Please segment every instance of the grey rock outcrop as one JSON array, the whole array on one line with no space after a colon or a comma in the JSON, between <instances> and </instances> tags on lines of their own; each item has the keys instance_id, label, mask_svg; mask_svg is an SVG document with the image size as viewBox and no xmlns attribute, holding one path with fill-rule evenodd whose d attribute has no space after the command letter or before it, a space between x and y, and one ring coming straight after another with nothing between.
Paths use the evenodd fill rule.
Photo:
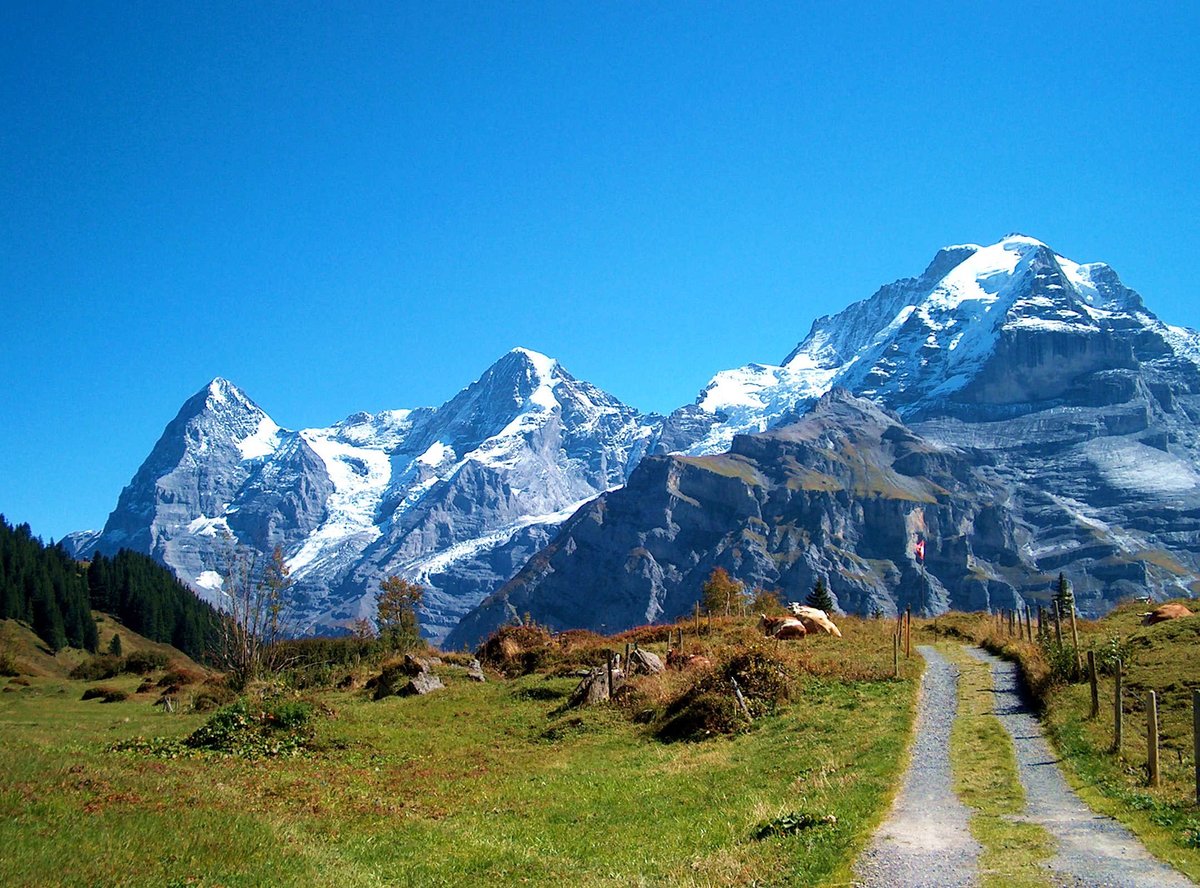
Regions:
<instances>
[{"instance_id":1,"label":"grey rock outcrop","mask_svg":"<svg viewBox=\"0 0 1200 888\"><path fill-rule=\"evenodd\" d=\"M665 668L661 658L653 652L637 648L630 653L629 662L629 669L631 674L657 675L663 672Z\"/></svg>"},{"instance_id":2,"label":"grey rock outcrop","mask_svg":"<svg viewBox=\"0 0 1200 888\"><path fill-rule=\"evenodd\" d=\"M422 696L445 688L443 682L436 676L428 672L422 672L411 679L397 691L397 696Z\"/></svg>"},{"instance_id":3,"label":"grey rock outcrop","mask_svg":"<svg viewBox=\"0 0 1200 888\"><path fill-rule=\"evenodd\" d=\"M1022 556L1026 536L1005 507L1007 493L975 470L970 452L929 442L905 427L896 415L838 388L825 395L806 418L763 434L735 438L730 452L710 457L658 456L645 459L623 489L600 496L568 521L554 542L458 626L447 643L467 645L522 612L554 628L578 627L609 632L644 623L661 622L689 613L712 569L722 567L752 586L780 589L787 598L801 599L822 576L842 611L891 614L910 605L919 613L1015 606L1022 601L1019 587L1035 566ZM917 536L928 539L929 557L923 569L914 558Z\"/></svg>"}]
</instances>

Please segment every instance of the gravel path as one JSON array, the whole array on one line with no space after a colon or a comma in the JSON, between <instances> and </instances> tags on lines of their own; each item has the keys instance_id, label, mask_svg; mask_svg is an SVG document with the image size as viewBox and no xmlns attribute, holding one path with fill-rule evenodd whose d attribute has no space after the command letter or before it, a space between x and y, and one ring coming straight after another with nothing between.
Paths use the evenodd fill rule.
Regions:
<instances>
[{"instance_id":1,"label":"gravel path","mask_svg":"<svg viewBox=\"0 0 1200 888\"><path fill-rule=\"evenodd\" d=\"M949 735L957 704L958 669L929 646L918 648L927 663L921 686L916 732L911 751L911 762L888 819L883 823L856 865L856 884L865 888L923 888L927 886L972 886L977 884L977 861L981 848L969 832L970 811L953 792L949 754Z\"/></svg>"},{"instance_id":2,"label":"gravel path","mask_svg":"<svg viewBox=\"0 0 1200 888\"><path fill-rule=\"evenodd\" d=\"M1042 732L1038 721L1026 706L1018 690L1017 666L976 648L967 648L970 655L991 665L995 698L995 713L1014 740L1020 780L1025 790L1027 801L1025 819L1043 825L1058 841L1058 852L1048 863L1056 885L1112 888L1188 888L1194 884L1180 874L1153 858L1125 827L1112 818L1090 811L1068 785Z\"/></svg>"}]
</instances>

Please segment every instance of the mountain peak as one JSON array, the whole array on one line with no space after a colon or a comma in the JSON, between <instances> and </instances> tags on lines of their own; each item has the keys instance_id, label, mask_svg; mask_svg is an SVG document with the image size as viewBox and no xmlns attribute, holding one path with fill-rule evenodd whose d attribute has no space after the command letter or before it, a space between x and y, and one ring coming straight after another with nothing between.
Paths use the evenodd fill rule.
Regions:
<instances>
[{"instance_id":1,"label":"mountain peak","mask_svg":"<svg viewBox=\"0 0 1200 888\"><path fill-rule=\"evenodd\" d=\"M226 410L232 407L236 409L248 410L261 413L261 409L234 383L223 377L217 376L194 395L191 401L200 401L203 407L216 410Z\"/></svg>"},{"instance_id":2,"label":"mountain peak","mask_svg":"<svg viewBox=\"0 0 1200 888\"><path fill-rule=\"evenodd\" d=\"M556 368L560 366L557 360L536 351L523 347L515 347L508 352L497 364L507 361L514 361L532 367L538 377L547 381L553 374Z\"/></svg>"},{"instance_id":3,"label":"mountain peak","mask_svg":"<svg viewBox=\"0 0 1200 888\"><path fill-rule=\"evenodd\" d=\"M278 446L282 429L251 399L236 385L223 377L217 376L184 403L172 425L180 430L179 434L185 434L182 430L198 422L209 430L196 441L211 441L214 432L218 438L225 439L240 452L243 459L251 459L266 456Z\"/></svg>"},{"instance_id":4,"label":"mountain peak","mask_svg":"<svg viewBox=\"0 0 1200 888\"><path fill-rule=\"evenodd\" d=\"M1045 243L1037 239L1019 232L1010 232L998 241L996 246L1004 245L1005 246L1013 245L1039 247L1048 247Z\"/></svg>"}]
</instances>

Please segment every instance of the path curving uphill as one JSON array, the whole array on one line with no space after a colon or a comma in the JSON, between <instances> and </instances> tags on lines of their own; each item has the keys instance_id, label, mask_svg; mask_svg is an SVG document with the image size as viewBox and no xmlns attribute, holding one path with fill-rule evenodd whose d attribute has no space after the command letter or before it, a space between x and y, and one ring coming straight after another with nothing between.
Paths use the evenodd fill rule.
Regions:
<instances>
[{"instance_id":1,"label":"path curving uphill","mask_svg":"<svg viewBox=\"0 0 1200 888\"><path fill-rule=\"evenodd\" d=\"M953 790L949 750L950 731L957 708L958 669L930 647L922 645L919 649L926 662L919 698L919 708L909 767L887 820L882 824L855 867L856 884L862 888L894 888L907 885L911 888L971 886L978 885L978 859L981 848L968 829L971 812L958 798Z\"/></svg>"},{"instance_id":2,"label":"path curving uphill","mask_svg":"<svg viewBox=\"0 0 1200 888\"><path fill-rule=\"evenodd\" d=\"M1058 765L1058 759L1043 736L1039 722L1026 705L1019 691L1017 666L976 648L967 648L969 655L990 664L995 695L995 714L1013 739L1020 778L1026 794L1026 811L1022 818L1043 825L1058 841L1058 853L1047 862L1056 885L1096 888L1191 888L1192 882L1150 855L1139 841L1118 821L1090 810L1068 785Z\"/></svg>"}]
</instances>

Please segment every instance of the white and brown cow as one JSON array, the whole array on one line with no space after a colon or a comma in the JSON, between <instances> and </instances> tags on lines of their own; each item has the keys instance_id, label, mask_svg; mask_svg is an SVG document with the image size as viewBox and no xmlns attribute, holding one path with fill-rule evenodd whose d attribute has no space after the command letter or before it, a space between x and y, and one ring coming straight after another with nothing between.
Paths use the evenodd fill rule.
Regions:
<instances>
[{"instance_id":1,"label":"white and brown cow","mask_svg":"<svg viewBox=\"0 0 1200 888\"><path fill-rule=\"evenodd\" d=\"M771 617L761 613L760 627L765 635L783 640L802 638L806 636L807 630L802 621L793 617Z\"/></svg>"},{"instance_id":2,"label":"white and brown cow","mask_svg":"<svg viewBox=\"0 0 1200 888\"><path fill-rule=\"evenodd\" d=\"M820 609L791 603L787 606L799 621L803 623L807 631L811 633L822 632L841 638L842 634L838 628L829 618L826 612Z\"/></svg>"}]
</instances>

